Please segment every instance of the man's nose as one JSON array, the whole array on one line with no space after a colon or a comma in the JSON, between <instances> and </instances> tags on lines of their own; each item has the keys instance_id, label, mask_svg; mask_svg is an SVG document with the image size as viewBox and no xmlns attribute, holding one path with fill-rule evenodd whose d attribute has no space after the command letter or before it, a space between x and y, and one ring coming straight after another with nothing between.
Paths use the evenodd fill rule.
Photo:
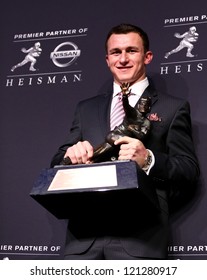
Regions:
<instances>
[{"instance_id":1,"label":"man's nose","mask_svg":"<svg viewBox=\"0 0 207 280\"><path fill-rule=\"evenodd\" d=\"M124 63L128 62L128 56L126 52L124 51L123 51L120 56L120 63Z\"/></svg>"}]
</instances>

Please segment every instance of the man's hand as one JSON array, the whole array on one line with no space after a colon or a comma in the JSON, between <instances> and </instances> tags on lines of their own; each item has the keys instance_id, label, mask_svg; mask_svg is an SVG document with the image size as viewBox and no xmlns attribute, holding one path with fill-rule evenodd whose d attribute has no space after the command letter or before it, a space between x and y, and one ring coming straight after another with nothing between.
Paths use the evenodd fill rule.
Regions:
<instances>
[{"instance_id":1,"label":"man's hand","mask_svg":"<svg viewBox=\"0 0 207 280\"><path fill-rule=\"evenodd\" d=\"M89 142L87 141L80 142L80 140L78 143L68 148L64 156L64 158L69 157L73 165L74 164L79 164L90 163L90 159L93 155L93 148Z\"/></svg>"},{"instance_id":2,"label":"man's hand","mask_svg":"<svg viewBox=\"0 0 207 280\"><path fill-rule=\"evenodd\" d=\"M117 159L122 160L132 160L137 162L141 169L146 163L146 159L148 154L148 151L140 140L126 136L120 138L113 143L116 145L120 145L119 158Z\"/></svg>"}]
</instances>

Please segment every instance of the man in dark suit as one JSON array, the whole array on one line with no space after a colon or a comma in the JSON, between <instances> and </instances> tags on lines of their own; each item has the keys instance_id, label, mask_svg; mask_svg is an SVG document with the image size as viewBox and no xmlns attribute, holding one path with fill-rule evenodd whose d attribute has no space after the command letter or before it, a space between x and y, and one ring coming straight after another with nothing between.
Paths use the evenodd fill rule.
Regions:
<instances>
[{"instance_id":1,"label":"man in dark suit","mask_svg":"<svg viewBox=\"0 0 207 280\"><path fill-rule=\"evenodd\" d=\"M130 160L136 162L138 169L142 170L151 181L159 202L159 212L154 215L153 211L137 211L130 208L131 200L126 199L120 214L113 210L106 215L107 206L99 213L94 212L94 217L85 215L81 219L69 219L65 255L65 259L165 259L167 256L169 201L187 195L194 186L199 174L198 164L194 149L191 132L191 123L189 103L187 101L159 93L154 89L146 75L146 66L151 62L153 55L149 48L149 42L147 34L137 26L126 24L122 24L112 28L106 39L106 62L113 76L113 82L102 88L99 95L83 101L78 104L70 133L66 144L62 145L52 159L51 166L59 165L65 159L69 158L71 164L85 164L90 163L93 156L94 148L105 141L106 134L114 128L110 126L110 116L117 99L117 95L120 91L120 84L130 83L130 90L129 103L133 108L141 97L151 97L151 110L147 117L151 123L150 131L146 139L142 141L134 137L124 136L115 141L114 145L119 148L118 154L114 155L119 160ZM114 207L116 207L116 199L114 199Z\"/></svg>"}]
</instances>

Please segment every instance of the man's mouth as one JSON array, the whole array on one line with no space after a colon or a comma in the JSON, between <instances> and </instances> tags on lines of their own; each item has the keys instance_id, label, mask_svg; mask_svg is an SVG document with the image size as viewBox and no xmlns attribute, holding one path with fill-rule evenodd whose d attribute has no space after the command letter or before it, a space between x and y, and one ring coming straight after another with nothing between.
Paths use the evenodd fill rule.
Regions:
<instances>
[{"instance_id":1,"label":"man's mouth","mask_svg":"<svg viewBox=\"0 0 207 280\"><path fill-rule=\"evenodd\" d=\"M131 66L125 66L127 67L121 66L119 67L117 67L117 69L122 71L126 71L132 68Z\"/></svg>"}]
</instances>

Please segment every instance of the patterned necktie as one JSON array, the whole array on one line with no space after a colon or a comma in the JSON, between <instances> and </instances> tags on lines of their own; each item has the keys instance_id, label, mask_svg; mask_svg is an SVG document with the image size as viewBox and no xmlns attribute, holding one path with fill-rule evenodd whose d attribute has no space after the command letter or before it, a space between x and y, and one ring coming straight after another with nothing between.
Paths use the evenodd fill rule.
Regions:
<instances>
[{"instance_id":1,"label":"patterned necktie","mask_svg":"<svg viewBox=\"0 0 207 280\"><path fill-rule=\"evenodd\" d=\"M119 93L118 96L117 101L111 113L110 124L111 130L112 130L117 126L121 124L125 115L124 109L123 106L122 97L122 93Z\"/></svg>"}]
</instances>

